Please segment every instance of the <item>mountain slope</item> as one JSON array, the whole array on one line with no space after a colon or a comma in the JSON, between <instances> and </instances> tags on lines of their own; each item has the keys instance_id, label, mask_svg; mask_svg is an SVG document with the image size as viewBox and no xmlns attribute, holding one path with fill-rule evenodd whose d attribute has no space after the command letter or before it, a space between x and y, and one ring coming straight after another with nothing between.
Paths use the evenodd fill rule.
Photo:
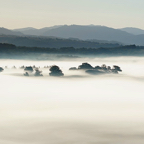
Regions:
<instances>
[{"instance_id":1,"label":"mountain slope","mask_svg":"<svg viewBox=\"0 0 144 144\"><path fill-rule=\"evenodd\" d=\"M103 26L88 25L84 26L80 25L73 25L67 26L69 25L64 25L62 26L58 26L48 27L40 29L29 28L25 29L21 29L20 31L27 35L31 35L46 36L50 36L55 37L76 39L77 38L83 40L91 40L96 41L94 40L110 41L114 41L130 45L128 44L144 45L144 37L143 30L137 29L138 28L134 28L116 29ZM141 35L136 35L135 36L136 32ZM134 31L132 32L132 29ZM129 29L129 32L128 30ZM126 31L127 30L127 33Z\"/></svg>"},{"instance_id":2,"label":"mountain slope","mask_svg":"<svg viewBox=\"0 0 144 144\"><path fill-rule=\"evenodd\" d=\"M116 47L120 46L119 44L115 43L116 44L107 43L103 43L88 41L77 40L69 39L52 38L44 37L25 36L6 36L2 35L1 37L0 35L0 43L8 43L13 44L17 46L21 46L34 47L47 47L54 48L67 47L84 48L82 47L89 48L95 48L106 47L104 48L112 47Z\"/></svg>"},{"instance_id":3,"label":"mountain slope","mask_svg":"<svg viewBox=\"0 0 144 144\"><path fill-rule=\"evenodd\" d=\"M17 29L12 30L14 31L18 31L26 35L32 35L43 36L43 33L49 30L60 27L59 25L57 26L47 27L39 29L38 29L31 27L23 28Z\"/></svg>"},{"instance_id":4,"label":"mountain slope","mask_svg":"<svg viewBox=\"0 0 144 144\"><path fill-rule=\"evenodd\" d=\"M129 44L144 45L144 35L141 35L137 36L126 32L118 29L115 29L103 26L85 26L75 25L71 25L69 26L65 25L54 29L49 30L43 33L44 36L52 36L66 38L78 38L84 40L91 39L104 40L113 41L117 41L125 44Z\"/></svg>"},{"instance_id":5,"label":"mountain slope","mask_svg":"<svg viewBox=\"0 0 144 144\"><path fill-rule=\"evenodd\" d=\"M23 33L14 31L4 28L0 28L0 35L19 35L19 36L23 35Z\"/></svg>"},{"instance_id":6,"label":"mountain slope","mask_svg":"<svg viewBox=\"0 0 144 144\"><path fill-rule=\"evenodd\" d=\"M70 37L75 38L84 39L82 40L91 39L108 40L113 40L117 37L128 37L132 35L126 32L123 32L123 31L107 27L103 26L85 26L73 25L69 25L71 26L64 25L64 26L49 30L43 33L44 36L53 36L57 37L70 38Z\"/></svg>"},{"instance_id":7,"label":"mountain slope","mask_svg":"<svg viewBox=\"0 0 144 144\"><path fill-rule=\"evenodd\" d=\"M137 28L130 27L126 27L126 28L119 29L126 32L127 32L131 34L138 35L144 34L144 30Z\"/></svg>"}]
</instances>

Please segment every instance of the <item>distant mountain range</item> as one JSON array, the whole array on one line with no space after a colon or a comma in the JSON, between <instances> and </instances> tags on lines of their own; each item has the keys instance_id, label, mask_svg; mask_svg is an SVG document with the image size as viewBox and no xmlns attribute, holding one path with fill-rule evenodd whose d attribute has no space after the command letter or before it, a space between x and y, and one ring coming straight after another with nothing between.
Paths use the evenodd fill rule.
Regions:
<instances>
[{"instance_id":1,"label":"distant mountain range","mask_svg":"<svg viewBox=\"0 0 144 144\"><path fill-rule=\"evenodd\" d=\"M25 36L25 37L30 36L34 36L43 37L41 36L49 37L53 37L69 39L74 40L84 40L93 42L106 43L121 43L126 45L129 44L144 45L144 30L136 28L128 28L116 29L103 26L88 25L84 26L80 25L57 25L59 26L48 27L40 29L36 29L31 27L19 29L9 30L8 29L0 28L0 35L8 35Z\"/></svg>"},{"instance_id":2,"label":"distant mountain range","mask_svg":"<svg viewBox=\"0 0 144 144\"><path fill-rule=\"evenodd\" d=\"M19 32L20 32L26 35L31 35L44 36L44 34L42 34L52 29L54 29L59 27L61 26L54 26L52 27L46 27L41 29L37 29L32 27L23 28L19 29L15 29L12 31Z\"/></svg>"}]
</instances>

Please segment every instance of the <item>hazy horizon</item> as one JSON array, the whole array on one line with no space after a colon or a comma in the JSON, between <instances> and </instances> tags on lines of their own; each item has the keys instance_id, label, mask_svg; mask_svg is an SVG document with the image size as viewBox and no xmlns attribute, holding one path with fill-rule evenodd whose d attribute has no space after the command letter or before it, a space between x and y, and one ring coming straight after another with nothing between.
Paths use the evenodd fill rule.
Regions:
<instances>
[{"instance_id":1,"label":"hazy horizon","mask_svg":"<svg viewBox=\"0 0 144 144\"><path fill-rule=\"evenodd\" d=\"M48 28L58 26L70 26L74 25L79 26L98 26L111 28L116 29L130 28L134 28L144 30L144 28L142 29L143 28L133 27L118 27L120 28L110 27L105 25L101 25L89 24L85 25L73 24L68 24L58 25L59 24L55 25L47 26L39 28L31 26L23 27L19 27L11 29L5 27L1 27L3 28L10 29L8 30L22 29L30 28L39 29Z\"/></svg>"},{"instance_id":2,"label":"hazy horizon","mask_svg":"<svg viewBox=\"0 0 144 144\"><path fill-rule=\"evenodd\" d=\"M82 25L87 25L91 24L98 25L104 25L110 27L116 28L131 27L135 27L139 28L144 29L143 22L144 22L143 18L144 8L143 10L144 1L140 0L139 1L133 0L134 1L127 0L123 1L113 0L106 1L106 0L97 1L99 0L85 0L87 1L77 0L70 1L62 0L61 1L55 0L56 1L48 0L32 0L26 1L12 0L14 1L8 0L1 0L0 12L1 16L0 15L1 26L10 29L20 28L27 27L32 27L39 28L46 27L54 25L62 25L66 24L71 25L71 24Z\"/></svg>"}]
</instances>

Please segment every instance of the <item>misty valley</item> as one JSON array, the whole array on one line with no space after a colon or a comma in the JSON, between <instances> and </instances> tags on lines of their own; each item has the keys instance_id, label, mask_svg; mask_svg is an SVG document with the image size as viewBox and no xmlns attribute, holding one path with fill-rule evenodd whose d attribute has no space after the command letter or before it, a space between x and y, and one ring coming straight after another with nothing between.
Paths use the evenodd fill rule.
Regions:
<instances>
[{"instance_id":1,"label":"misty valley","mask_svg":"<svg viewBox=\"0 0 144 144\"><path fill-rule=\"evenodd\" d=\"M0 144L144 144L144 17L144 0L53 0L0 0Z\"/></svg>"},{"instance_id":2,"label":"misty valley","mask_svg":"<svg viewBox=\"0 0 144 144\"><path fill-rule=\"evenodd\" d=\"M0 122L0 144L144 144L144 88L144 30L136 28L125 28L117 29L105 26L91 25L57 25L59 26L48 27L37 29L31 27L11 30L4 28L0 28L0 108L1 115Z\"/></svg>"},{"instance_id":3,"label":"misty valley","mask_svg":"<svg viewBox=\"0 0 144 144\"><path fill-rule=\"evenodd\" d=\"M0 35L0 86L1 90L0 99L0 109L1 113L0 126L0 143L5 144L69 144L67 143L74 144L107 144L111 143L142 144L144 143L143 137L144 133L143 124L144 126L144 105L143 90L144 82L144 46L135 45L135 43L130 42L126 45L122 43L113 41L90 39L92 40L82 40L74 38L65 38L37 36L28 36ZM121 31L118 30L119 36L121 35ZM136 38L137 36L132 36Z\"/></svg>"},{"instance_id":4,"label":"misty valley","mask_svg":"<svg viewBox=\"0 0 144 144\"><path fill-rule=\"evenodd\" d=\"M144 109L144 100L143 96L144 90L143 88L144 84L144 71L143 69L144 61L143 57L124 56L126 57L88 57L53 59L46 60L26 59L0 59L0 66L4 70L0 72L0 79L1 81L0 86L1 90L0 101L0 109L1 113L0 126L0 143L7 144L44 144L48 143L52 144L83 143L87 144L100 143L104 144L113 143L118 143L137 144L135 143L143 144L144 140L142 136L144 133L143 124L144 126L144 117L143 113ZM107 73L104 74L97 74L98 71ZM59 76L55 75L54 71L58 72ZM92 74L90 73L94 71L97 73ZM26 72L27 72L29 76L25 76ZM115 73L119 71L119 75ZM118 71L114 72L116 68ZM50 71L51 67L53 70Z\"/></svg>"}]
</instances>

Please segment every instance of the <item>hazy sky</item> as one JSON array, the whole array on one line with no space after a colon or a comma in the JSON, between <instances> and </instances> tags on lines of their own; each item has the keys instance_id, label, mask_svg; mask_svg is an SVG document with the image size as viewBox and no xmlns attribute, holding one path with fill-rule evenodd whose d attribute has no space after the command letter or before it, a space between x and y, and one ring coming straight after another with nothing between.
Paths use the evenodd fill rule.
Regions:
<instances>
[{"instance_id":1,"label":"hazy sky","mask_svg":"<svg viewBox=\"0 0 144 144\"><path fill-rule=\"evenodd\" d=\"M136 27L144 29L144 0L0 0L0 27L4 27L12 29L14 28L31 27L40 28L49 26L66 24L71 25L69 24L87 25L91 24L98 25L103 25L116 28L127 27Z\"/></svg>"}]
</instances>

